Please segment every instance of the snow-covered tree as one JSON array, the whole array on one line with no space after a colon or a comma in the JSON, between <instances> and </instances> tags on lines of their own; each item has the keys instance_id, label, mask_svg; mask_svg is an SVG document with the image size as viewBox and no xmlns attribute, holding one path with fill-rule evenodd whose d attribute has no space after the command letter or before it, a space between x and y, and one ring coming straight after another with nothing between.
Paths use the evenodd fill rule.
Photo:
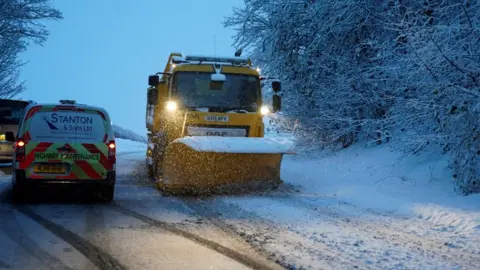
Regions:
<instances>
[{"instance_id":1,"label":"snow-covered tree","mask_svg":"<svg viewBox=\"0 0 480 270\"><path fill-rule=\"evenodd\" d=\"M346 147L356 141L360 133L370 137L377 141L381 140L378 121L384 117L392 98L389 87L384 87L384 74L378 67L387 56L380 54L386 42L384 36L394 34L387 32L379 22L378 15L382 6L372 1L328 1L246 0L244 9L234 9L234 14L225 21L226 27L235 27L237 33L235 45L250 49L255 62L261 65L265 72L274 76L280 76L285 84L285 110L287 118L291 122L298 119L303 134L324 144L340 141Z\"/></svg>"},{"instance_id":2,"label":"snow-covered tree","mask_svg":"<svg viewBox=\"0 0 480 270\"><path fill-rule=\"evenodd\" d=\"M401 66L403 81L410 83L405 85L405 94L397 97L396 109L391 116L406 134L401 137L412 149L420 149L431 144L439 144L453 154L452 164L458 184L467 192L480 189L480 41L480 3L476 1L458 1L432 0L423 2L413 1L399 1L387 25L397 32L400 40L397 52L403 51L392 65Z\"/></svg>"},{"instance_id":3,"label":"snow-covered tree","mask_svg":"<svg viewBox=\"0 0 480 270\"><path fill-rule=\"evenodd\" d=\"M24 84L18 81L19 77L19 69L22 64L16 57L27 49L31 42L42 45L48 37L49 33L42 21L48 19L58 20L63 18L61 12L51 7L49 0L0 0L0 98L11 98L24 90Z\"/></svg>"},{"instance_id":4,"label":"snow-covered tree","mask_svg":"<svg viewBox=\"0 0 480 270\"><path fill-rule=\"evenodd\" d=\"M479 94L480 66L480 5L478 1L430 0L361 0L351 1L329 0L244 0L246 6L234 10L232 15L225 20L225 26L236 29L235 46L242 47L250 53L255 63L260 65L267 76L277 77L284 82L284 100L283 125L290 126L294 121L300 138L321 146L336 146L340 141L345 148L361 139L382 143L391 139L401 142L404 149L414 153L434 144L440 144L453 155L452 162L460 186L467 192L478 186L480 175Z\"/></svg>"}]
</instances>

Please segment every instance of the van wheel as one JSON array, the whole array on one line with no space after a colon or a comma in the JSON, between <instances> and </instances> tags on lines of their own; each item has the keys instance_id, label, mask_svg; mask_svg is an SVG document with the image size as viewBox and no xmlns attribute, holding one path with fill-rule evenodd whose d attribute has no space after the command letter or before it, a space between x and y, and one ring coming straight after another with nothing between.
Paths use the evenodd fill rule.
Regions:
<instances>
[{"instance_id":1,"label":"van wheel","mask_svg":"<svg viewBox=\"0 0 480 270\"><path fill-rule=\"evenodd\" d=\"M12 198L14 203L21 203L25 202L27 189L23 186L21 186L17 184L16 184L12 186Z\"/></svg>"},{"instance_id":2,"label":"van wheel","mask_svg":"<svg viewBox=\"0 0 480 270\"><path fill-rule=\"evenodd\" d=\"M111 202L114 198L114 185L102 185L100 189L100 196L102 201L105 202Z\"/></svg>"}]
</instances>

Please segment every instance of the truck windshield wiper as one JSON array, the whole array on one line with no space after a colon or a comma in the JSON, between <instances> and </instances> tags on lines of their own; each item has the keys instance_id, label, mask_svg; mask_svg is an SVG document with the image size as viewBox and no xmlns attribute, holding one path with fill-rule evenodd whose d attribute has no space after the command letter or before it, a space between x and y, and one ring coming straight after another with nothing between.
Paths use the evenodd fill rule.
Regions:
<instances>
[{"instance_id":1,"label":"truck windshield wiper","mask_svg":"<svg viewBox=\"0 0 480 270\"><path fill-rule=\"evenodd\" d=\"M251 107L246 106L242 107L218 107L214 109L214 111L219 112L226 112L231 111L239 113L243 113L254 112L256 111ZM212 109L211 107L210 109Z\"/></svg>"},{"instance_id":2,"label":"truck windshield wiper","mask_svg":"<svg viewBox=\"0 0 480 270\"><path fill-rule=\"evenodd\" d=\"M244 108L240 108L240 107L238 108L226 108L222 111L224 112L233 111L239 113L247 113L250 111Z\"/></svg>"}]
</instances>

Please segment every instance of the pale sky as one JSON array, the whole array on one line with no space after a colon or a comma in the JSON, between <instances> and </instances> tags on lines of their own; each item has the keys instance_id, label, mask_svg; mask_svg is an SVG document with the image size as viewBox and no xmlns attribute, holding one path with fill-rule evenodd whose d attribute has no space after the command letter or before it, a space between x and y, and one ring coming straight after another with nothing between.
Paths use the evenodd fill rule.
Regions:
<instances>
[{"instance_id":1,"label":"pale sky","mask_svg":"<svg viewBox=\"0 0 480 270\"><path fill-rule=\"evenodd\" d=\"M27 91L14 98L30 99L39 102L56 102L61 99L74 99L78 102L104 107L110 113L113 123L143 135L146 134L145 123L146 90L149 75L159 71L163 71L170 52L180 52L188 54L214 54L214 34L216 42L216 55L233 56L236 49L231 46L233 30L223 28L222 22L225 16L230 15L234 6L242 6L244 0L79 0L56 0L51 3L63 12L64 19L57 22L46 22L51 34L43 47L34 45L22 56L22 60L29 60L28 64L22 68L22 79L26 80Z\"/></svg>"}]
</instances>

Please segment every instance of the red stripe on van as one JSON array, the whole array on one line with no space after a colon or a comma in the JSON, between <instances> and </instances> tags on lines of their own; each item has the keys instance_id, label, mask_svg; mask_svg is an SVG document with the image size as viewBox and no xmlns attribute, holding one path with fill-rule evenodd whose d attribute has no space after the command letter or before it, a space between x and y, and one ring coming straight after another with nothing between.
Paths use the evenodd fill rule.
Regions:
<instances>
[{"instance_id":1,"label":"red stripe on van","mask_svg":"<svg viewBox=\"0 0 480 270\"><path fill-rule=\"evenodd\" d=\"M75 164L81 168L87 175L90 179L101 179L101 177L91 166L87 161L83 160L75 160Z\"/></svg>"},{"instance_id":2,"label":"red stripe on van","mask_svg":"<svg viewBox=\"0 0 480 270\"><path fill-rule=\"evenodd\" d=\"M32 117L35 113L39 111L42 107L40 104L39 106L35 106L30 109L27 113L25 117L25 121Z\"/></svg>"},{"instance_id":3,"label":"red stripe on van","mask_svg":"<svg viewBox=\"0 0 480 270\"><path fill-rule=\"evenodd\" d=\"M46 142L41 142L33 149L27 154L24 161L19 162L19 165L20 169L25 169L29 167L34 160L34 156L36 152L44 152L54 143Z\"/></svg>"},{"instance_id":4,"label":"red stripe on van","mask_svg":"<svg viewBox=\"0 0 480 270\"><path fill-rule=\"evenodd\" d=\"M105 119L106 121L106 118L103 112L97 110L97 114L98 112L99 116L100 114L104 121Z\"/></svg>"},{"instance_id":5,"label":"red stripe on van","mask_svg":"<svg viewBox=\"0 0 480 270\"><path fill-rule=\"evenodd\" d=\"M23 137L25 144L27 144L31 139L31 135L30 137L29 131L27 131L23 134L22 138Z\"/></svg>"},{"instance_id":6,"label":"red stripe on van","mask_svg":"<svg viewBox=\"0 0 480 270\"><path fill-rule=\"evenodd\" d=\"M107 170L112 170L113 168L112 164L108 159L94 144L90 144L84 143L85 144L81 144L91 153L94 154L99 153L100 155L100 164Z\"/></svg>"}]
</instances>

